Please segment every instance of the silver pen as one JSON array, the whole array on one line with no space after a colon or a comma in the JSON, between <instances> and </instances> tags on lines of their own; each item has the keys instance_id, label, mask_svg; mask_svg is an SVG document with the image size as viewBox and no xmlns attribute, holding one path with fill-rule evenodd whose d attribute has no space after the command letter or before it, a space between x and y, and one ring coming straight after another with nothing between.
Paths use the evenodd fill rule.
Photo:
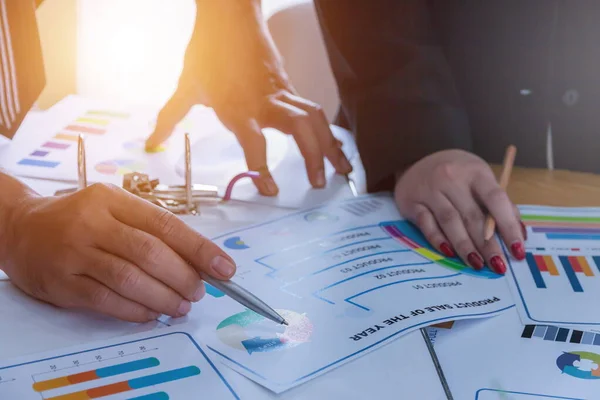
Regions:
<instances>
[{"instance_id":1,"label":"silver pen","mask_svg":"<svg viewBox=\"0 0 600 400\"><path fill-rule=\"evenodd\" d=\"M225 281L216 279L205 274L202 274L201 278L205 281L224 293L239 303L251 310L278 324L288 325L288 322L278 313L264 302L254 295L242 287L230 280Z\"/></svg>"}]
</instances>

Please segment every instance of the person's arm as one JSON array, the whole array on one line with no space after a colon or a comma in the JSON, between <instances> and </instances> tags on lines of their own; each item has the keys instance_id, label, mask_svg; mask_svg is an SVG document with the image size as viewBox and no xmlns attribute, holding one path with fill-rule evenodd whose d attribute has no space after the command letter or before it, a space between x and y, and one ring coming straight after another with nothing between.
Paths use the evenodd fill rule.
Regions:
<instances>
[{"instance_id":1,"label":"person's arm","mask_svg":"<svg viewBox=\"0 0 600 400\"><path fill-rule=\"evenodd\" d=\"M8 228L11 224L11 220L15 210L27 199L36 194L28 187L16 179L5 173L0 169L0 254L0 269L2 269L3 261L7 259L7 252L8 236L10 232Z\"/></svg>"},{"instance_id":2,"label":"person's arm","mask_svg":"<svg viewBox=\"0 0 600 400\"><path fill-rule=\"evenodd\" d=\"M157 318L161 313L178 318L190 312L191 303L199 301L205 294L201 273L220 279L230 279L236 270L234 261L215 244L192 229L174 215L117 187L95 184L70 195L55 197L41 197L7 174L0 173L0 265L15 285L31 296L60 307L88 309L133 322L143 322Z\"/></svg>"},{"instance_id":3,"label":"person's arm","mask_svg":"<svg viewBox=\"0 0 600 400\"><path fill-rule=\"evenodd\" d=\"M356 136L359 149L366 170L368 191L388 190L394 187L396 173L406 169L420 159L439 150L455 148L469 150L471 145L468 120L446 59L430 20L428 2L387 0L370 1L334 0L315 0L316 5L330 60L340 93L343 115Z\"/></svg>"},{"instance_id":4,"label":"person's arm","mask_svg":"<svg viewBox=\"0 0 600 400\"><path fill-rule=\"evenodd\" d=\"M340 144L333 135L324 113L319 105L299 96L284 71L280 57L271 38L262 14L260 0L197 0L197 13L194 31L186 52L184 66L177 90L159 114L155 130L147 142L147 147L152 148L168 138L175 124L180 121L194 104L202 104L212 107L223 124L235 134L243 149L249 169L261 172L261 178L254 181L261 194L274 196L279 190L269 173L266 156L266 143L261 130L268 127L277 129L293 136L306 162L307 175L312 185L317 188L325 187L324 158L329 160L339 174L351 172L351 166L340 148Z\"/></svg>"}]
</instances>

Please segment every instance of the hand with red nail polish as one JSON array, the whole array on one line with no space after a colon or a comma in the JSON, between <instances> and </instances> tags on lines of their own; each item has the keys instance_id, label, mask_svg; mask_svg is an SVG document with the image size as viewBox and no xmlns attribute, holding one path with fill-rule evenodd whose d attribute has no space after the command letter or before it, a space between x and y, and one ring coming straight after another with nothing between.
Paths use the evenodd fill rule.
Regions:
<instances>
[{"instance_id":1,"label":"hand with red nail polish","mask_svg":"<svg viewBox=\"0 0 600 400\"><path fill-rule=\"evenodd\" d=\"M298 95L283 67L282 61L266 26L259 1L248 1L203 1L201 12L197 12L195 27L186 51L184 63L177 90L159 113L155 130L146 142L146 148L150 149L156 147L170 136L174 127L188 112L194 104L203 104L212 108L225 127L235 134L244 152L248 169L255 171L263 168L266 174L253 181L260 193L269 196L278 195L277 185L268 172L266 144L262 128L273 128L293 136L304 159L309 180L314 188L325 187L324 158L328 159L338 173L345 174L351 172L352 168L332 132L321 106Z\"/></svg>"},{"instance_id":2,"label":"hand with red nail polish","mask_svg":"<svg viewBox=\"0 0 600 400\"><path fill-rule=\"evenodd\" d=\"M499 273L504 273L507 264L502 258L503 250L496 238L486 241L484 237L484 221L488 211L494 217L500 236L515 258L521 261L525 256L525 233L522 228L518 211L501 188L488 164L476 155L460 150L445 150L426 156L397 175L394 195L401 214L417 225L430 243L446 256L455 253L468 265L475 269L482 269L485 265Z\"/></svg>"}]
</instances>

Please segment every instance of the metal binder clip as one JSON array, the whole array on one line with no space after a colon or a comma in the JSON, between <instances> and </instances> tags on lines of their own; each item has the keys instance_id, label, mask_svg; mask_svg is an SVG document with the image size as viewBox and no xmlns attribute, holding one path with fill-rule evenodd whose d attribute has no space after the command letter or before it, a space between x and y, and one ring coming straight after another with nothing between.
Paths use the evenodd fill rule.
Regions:
<instances>
[{"instance_id":1,"label":"metal binder clip","mask_svg":"<svg viewBox=\"0 0 600 400\"><path fill-rule=\"evenodd\" d=\"M243 178L247 177L255 179L261 176L258 172L250 171L238 174L229 183L222 198L218 195L218 188L213 185L193 184L192 173L191 148L189 134L185 133L185 185L169 185L161 184L158 179L151 179L147 174L136 172L125 174L122 183L123 189L139 197L149 201L176 214L184 214L199 215L200 203L211 204L215 205L230 200L233 188L236 182ZM83 135L80 135L78 141L78 187L57 191L55 195L69 194L87 187L87 171L85 151L85 141Z\"/></svg>"}]
</instances>

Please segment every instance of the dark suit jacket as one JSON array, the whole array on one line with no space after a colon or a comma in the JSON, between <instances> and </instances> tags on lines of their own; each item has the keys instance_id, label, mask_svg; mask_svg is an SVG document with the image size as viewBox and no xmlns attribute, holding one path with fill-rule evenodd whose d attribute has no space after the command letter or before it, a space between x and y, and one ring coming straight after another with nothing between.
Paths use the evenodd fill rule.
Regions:
<instances>
[{"instance_id":1,"label":"dark suit jacket","mask_svg":"<svg viewBox=\"0 0 600 400\"><path fill-rule=\"evenodd\" d=\"M458 148L470 150L491 162L500 162L506 146L511 142L518 147L517 165L546 168L547 125L551 122L554 165L558 168L600 172L600 16L600 2L593 0L507 0L497 1L463 0L315 0L331 63L339 88L342 104L340 116L355 133L366 170L369 190L387 189L392 185L394 172L405 168L427 154L443 149Z\"/></svg>"}]
</instances>

